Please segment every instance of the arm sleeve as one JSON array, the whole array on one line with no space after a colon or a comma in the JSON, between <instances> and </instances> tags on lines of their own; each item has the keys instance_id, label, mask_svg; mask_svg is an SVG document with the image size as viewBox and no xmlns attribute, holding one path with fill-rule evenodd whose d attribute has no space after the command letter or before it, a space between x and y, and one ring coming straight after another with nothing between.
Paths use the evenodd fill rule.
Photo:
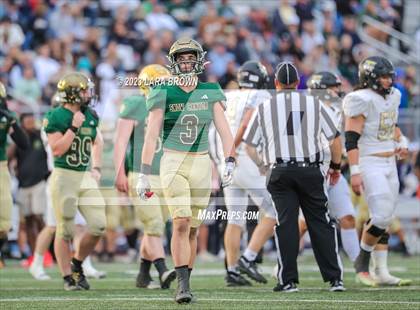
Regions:
<instances>
[{"instance_id":1,"label":"arm sleeve","mask_svg":"<svg viewBox=\"0 0 420 310\"><path fill-rule=\"evenodd\" d=\"M245 107L247 108L254 109L258 107L261 104L268 100L271 100L271 95L268 91L264 90L259 90L255 91L252 91L249 95L246 102Z\"/></svg>"},{"instance_id":2,"label":"arm sleeve","mask_svg":"<svg viewBox=\"0 0 420 310\"><path fill-rule=\"evenodd\" d=\"M62 127L64 126L60 126L60 122L55 119L54 114L49 112L45 117L43 121L43 126L46 133L48 134L56 132L60 132L64 133L65 131L66 130Z\"/></svg>"},{"instance_id":3,"label":"arm sleeve","mask_svg":"<svg viewBox=\"0 0 420 310\"><path fill-rule=\"evenodd\" d=\"M243 141L247 144L254 146L258 146L260 143L262 137L261 132L261 128L259 120L259 111L260 110L256 109L253 114L250 120L248 127L247 127L243 137Z\"/></svg>"},{"instance_id":4,"label":"arm sleeve","mask_svg":"<svg viewBox=\"0 0 420 310\"><path fill-rule=\"evenodd\" d=\"M13 132L11 135L11 137L16 144L20 149L25 150L29 148L29 140L27 136L22 129L17 123L12 124Z\"/></svg>"},{"instance_id":5,"label":"arm sleeve","mask_svg":"<svg viewBox=\"0 0 420 310\"><path fill-rule=\"evenodd\" d=\"M222 106L224 111L225 109L226 111L226 97L223 91L218 83L211 83L210 89L208 90L209 94L208 97L209 102L214 104L216 103L220 103Z\"/></svg>"},{"instance_id":6,"label":"arm sleeve","mask_svg":"<svg viewBox=\"0 0 420 310\"><path fill-rule=\"evenodd\" d=\"M161 86L156 86L158 87L153 88L150 93L148 97L146 102L146 106L148 111L159 108L165 110L167 95L167 90L160 87Z\"/></svg>"},{"instance_id":7,"label":"arm sleeve","mask_svg":"<svg viewBox=\"0 0 420 310\"><path fill-rule=\"evenodd\" d=\"M141 99L143 98L141 97L135 96L137 97L130 97L126 98L123 100L119 115L120 118L140 121L145 119L147 116L148 112L146 106L146 101Z\"/></svg>"},{"instance_id":8,"label":"arm sleeve","mask_svg":"<svg viewBox=\"0 0 420 310\"><path fill-rule=\"evenodd\" d=\"M357 94L351 93L344 98L343 107L345 116L350 117L355 117L361 115L362 115L367 118L368 112L368 102L367 102Z\"/></svg>"},{"instance_id":9,"label":"arm sleeve","mask_svg":"<svg viewBox=\"0 0 420 310\"><path fill-rule=\"evenodd\" d=\"M338 121L331 110L328 108L320 101L320 108L321 118L320 116L321 124L321 129L322 131L325 135L328 140L331 140L335 138L340 135L340 133L338 125Z\"/></svg>"}]
</instances>

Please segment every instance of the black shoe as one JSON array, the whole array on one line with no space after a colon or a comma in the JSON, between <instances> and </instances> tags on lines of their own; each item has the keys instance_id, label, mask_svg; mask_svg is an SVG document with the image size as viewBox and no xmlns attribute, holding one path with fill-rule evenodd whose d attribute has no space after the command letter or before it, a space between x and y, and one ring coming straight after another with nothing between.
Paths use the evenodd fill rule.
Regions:
<instances>
[{"instance_id":1,"label":"black shoe","mask_svg":"<svg viewBox=\"0 0 420 310\"><path fill-rule=\"evenodd\" d=\"M291 282L283 285L282 286L279 282L276 287L273 288L273 291L278 292L287 292L285 293L297 292L298 290L298 289L295 282Z\"/></svg>"},{"instance_id":2,"label":"black shoe","mask_svg":"<svg viewBox=\"0 0 420 310\"><path fill-rule=\"evenodd\" d=\"M330 291L333 292L342 292L346 290L344 287L343 282L342 280L334 280L330 282L331 288L330 286Z\"/></svg>"},{"instance_id":3,"label":"black shoe","mask_svg":"<svg viewBox=\"0 0 420 310\"><path fill-rule=\"evenodd\" d=\"M252 286L251 282L249 281L238 273L230 272L228 272L225 278L226 285L229 287L246 286Z\"/></svg>"},{"instance_id":4,"label":"black shoe","mask_svg":"<svg viewBox=\"0 0 420 310\"><path fill-rule=\"evenodd\" d=\"M90 289L90 286L85 276L82 268L78 270L78 268L77 270L73 264L72 265L72 277L78 287L79 286L81 289L88 290Z\"/></svg>"},{"instance_id":5,"label":"black shoe","mask_svg":"<svg viewBox=\"0 0 420 310\"><path fill-rule=\"evenodd\" d=\"M193 297L190 291L188 290L177 290L176 296L175 297L175 301L180 304L187 303L191 303L193 298Z\"/></svg>"},{"instance_id":6,"label":"black shoe","mask_svg":"<svg viewBox=\"0 0 420 310\"><path fill-rule=\"evenodd\" d=\"M74 291L82 289L76 284L76 283L72 277L68 278L70 279L65 279L64 282L64 290L67 291Z\"/></svg>"},{"instance_id":7,"label":"black shoe","mask_svg":"<svg viewBox=\"0 0 420 310\"><path fill-rule=\"evenodd\" d=\"M161 288L160 285L159 285L153 281L149 274L145 275L140 273L137 275L136 282L136 287L141 288L153 289L157 289Z\"/></svg>"},{"instance_id":8,"label":"black shoe","mask_svg":"<svg viewBox=\"0 0 420 310\"><path fill-rule=\"evenodd\" d=\"M249 261L243 256L241 256L238 262L239 271L248 275L249 277L257 282L262 283L267 283L267 281L265 277L260 274L257 268L256 262L254 261Z\"/></svg>"},{"instance_id":9,"label":"black shoe","mask_svg":"<svg viewBox=\"0 0 420 310\"><path fill-rule=\"evenodd\" d=\"M191 293L189 282L189 274L188 269L185 265L185 267L181 267L178 269L176 269L176 275L178 283L178 285L176 291L175 301L180 304L185 303L189 303L192 301L193 297Z\"/></svg>"},{"instance_id":10,"label":"black shoe","mask_svg":"<svg viewBox=\"0 0 420 310\"><path fill-rule=\"evenodd\" d=\"M172 269L164 272L160 278L160 284L162 289L169 289L170 287L171 282L175 280L176 278L176 271L173 269Z\"/></svg>"}]
</instances>

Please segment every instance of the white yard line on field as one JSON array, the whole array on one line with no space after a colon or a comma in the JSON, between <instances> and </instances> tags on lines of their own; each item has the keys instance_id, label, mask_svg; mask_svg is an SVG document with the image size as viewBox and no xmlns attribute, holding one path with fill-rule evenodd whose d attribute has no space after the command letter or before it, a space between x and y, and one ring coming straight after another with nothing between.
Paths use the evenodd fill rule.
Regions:
<instances>
[{"instance_id":1,"label":"white yard line on field","mask_svg":"<svg viewBox=\"0 0 420 310\"><path fill-rule=\"evenodd\" d=\"M285 302L318 303L338 303L361 304L375 304L382 305L386 304L405 305L420 305L420 302L414 301L413 302L407 301L390 301L368 300L342 300L333 299L335 300L315 299L261 299L227 298L216 299L214 298L201 298L198 296L198 301L240 302L244 303L255 302L264 302L266 303L283 301ZM31 298L27 297L17 298L11 298L1 299L0 303L11 302L57 302L80 301L150 301L173 301L173 298L165 297L155 297L151 296L149 297L145 296L143 297L113 297L109 298L103 297L99 298L81 297L70 298L68 297L35 297Z\"/></svg>"},{"instance_id":2,"label":"white yard line on field","mask_svg":"<svg viewBox=\"0 0 420 310\"><path fill-rule=\"evenodd\" d=\"M420 286L407 286L399 287L386 286L382 287L378 287L374 288L368 287L347 288L347 292L361 291L359 292L382 291L411 291L420 290ZM1 286L1 291L14 291L18 290L37 291L51 291L51 287L45 288L41 288L33 286L31 287L6 287ZM269 286L256 286L244 288L239 288L240 292L245 292L248 290L264 292L272 292L272 286L268 285ZM323 291L327 289L327 284L326 286L310 287L304 286L299 288L299 292L314 291ZM223 294L236 294L239 292L235 292L236 288L232 288L227 291L223 291ZM111 296L132 296L130 295L108 294ZM112 282L125 281L125 278L120 280L112 280ZM128 288L113 288L119 290L124 290ZM214 291L208 294L215 295ZM138 290L133 285L132 289ZM96 289L96 291L100 291L103 289ZM208 292L201 292L201 294L205 294ZM153 291L160 290L157 289ZM60 283L62 282L60 279ZM92 289L95 290L95 288Z\"/></svg>"}]
</instances>

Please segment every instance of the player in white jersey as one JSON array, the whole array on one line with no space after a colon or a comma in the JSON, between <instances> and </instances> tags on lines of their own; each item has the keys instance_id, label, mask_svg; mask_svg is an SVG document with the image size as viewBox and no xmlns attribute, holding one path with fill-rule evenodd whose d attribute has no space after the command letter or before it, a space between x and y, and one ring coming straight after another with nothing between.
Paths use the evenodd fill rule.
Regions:
<instances>
[{"instance_id":1,"label":"player in white jersey","mask_svg":"<svg viewBox=\"0 0 420 310\"><path fill-rule=\"evenodd\" d=\"M408 285L410 281L397 278L390 275L386 264L387 254L387 235L386 231L392 220L397 202L399 187L399 183L396 164L396 158L405 158L408 153L408 142L397 126L398 112L401 96L400 91L393 87L394 67L388 60L382 57L375 56L366 58L359 64L359 86L357 90L347 95L344 99L344 112L346 117L345 128L346 146L350 167L352 190L358 195L364 193L369 208L370 218L362 234L360 246L360 253L355 262L356 280L368 286L375 286L379 284L398 285ZM373 251L374 272L370 275L369 270L370 256Z\"/></svg>"},{"instance_id":2,"label":"player in white jersey","mask_svg":"<svg viewBox=\"0 0 420 310\"><path fill-rule=\"evenodd\" d=\"M235 141L235 146L237 154L237 164L232 185L224 189L225 202L228 212L228 223L225 233L224 239L226 255L227 273L225 280L228 286L238 286L251 285L251 283L240 275L241 271L257 282L266 283L267 281L258 271L255 261L258 253L266 242L272 235L276 220L275 210L269 193L266 188L266 178L260 174L259 169L247 154L241 143L243 134L254 109L262 102L270 98L270 93L266 90L268 79L266 68L261 63L254 61L248 61L240 67L238 74L238 82L241 89L232 91L226 93L227 101L226 116L230 126L232 133L236 134ZM261 220L255 229L248 246L244 253L239 259L241 234L246 225L245 215L248 204L248 195L259 208L262 214ZM218 165L219 171L223 171L223 160L216 160L223 158L221 142L213 143L210 150ZM219 137L213 134L213 141Z\"/></svg>"},{"instance_id":3,"label":"player in white jersey","mask_svg":"<svg viewBox=\"0 0 420 310\"><path fill-rule=\"evenodd\" d=\"M355 214L354 207L352 203L348 184L344 176L341 176L337 184L333 186L328 186L328 206L331 216L339 220L340 226L340 232L344 250L352 262L354 262L360 251L358 235L355 227ZM337 124L340 129L344 127L343 121L344 121L343 115L341 81L339 77L329 71L324 71L313 74L308 80L307 85L311 94L317 97L331 109L336 117ZM329 167L328 163L331 156L328 147L325 151L326 167ZM300 227L303 228L300 232L301 236L306 232L306 226L302 217Z\"/></svg>"}]
</instances>

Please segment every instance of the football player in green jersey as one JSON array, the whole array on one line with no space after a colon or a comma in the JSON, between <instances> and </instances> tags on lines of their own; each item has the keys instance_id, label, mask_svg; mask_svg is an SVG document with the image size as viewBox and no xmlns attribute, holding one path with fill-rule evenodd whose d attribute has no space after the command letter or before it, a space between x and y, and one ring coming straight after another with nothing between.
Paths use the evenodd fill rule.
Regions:
<instances>
[{"instance_id":1,"label":"football player in green jersey","mask_svg":"<svg viewBox=\"0 0 420 310\"><path fill-rule=\"evenodd\" d=\"M62 99L62 104L48 112L44 120L44 127L54 158L54 167L50 182L50 192L57 223L56 229L55 250L59 267L63 277L65 290L90 289L82 268L82 261L89 255L104 232L106 223L105 210L105 203L98 189L101 167L101 156L103 143L101 134L98 128L98 118L95 112L88 106L94 95L94 83L82 73L74 72L66 75L58 82L57 87ZM70 243L74 235L74 220L78 209L87 222L88 232L84 235L75 251L72 259Z\"/></svg>"},{"instance_id":2,"label":"football player in green jersey","mask_svg":"<svg viewBox=\"0 0 420 310\"><path fill-rule=\"evenodd\" d=\"M144 236L141 243L140 253L141 259L140 270L136 282L136 286L142 288L155 288L150 275L150 268L152 261L158 271L161 288L169 288L170 283L175 280L176 274L174 270L168 270L165 263L165 254L162 239L164 232L164 225L167 219L167 208L163 195L159 174L160 169L159 165L162 154L162 144L158 143L152 165L150 180L155 195L146 201L140 200L135 189L136 183L140 169L142 151L147 118L149 113L146 107L146 98L150 92L151 87L155 81L169 77L170 73L166 68L160 65L153 64L143 68L139 75L139 83L141 94L128 97L124 99L120 112L120 117L118 121L114 153L114 161L117 175L116 182L117 189L122 192L128 193L135 208L137 217L144 225ZM129 145L128 160L128 177L125 170L124 160Z\"/></svg>"},{"instance_id":3,"label":"football player in green jersey","mask_svg":"<svg viewBox=\"0 0 420 310\"><path fill-rule=\"evenodd\" d=\"M0 81L0 268L2 268L3 264L1 249L4 244L7 240L7 234L11 226L12 199L11 190L10 177L7 164L6 152L7 138L8 133L19 148L25 149L30 145L26 135L18 124L14 113L9 110L6 103L7 95L5 86Z\"/></svg>"},{"instance_id":4,"label":"football player in green jersey","mask_svg":"<svg viewBox=\"0 0 420 310\"><path fill-rule=\"evenodd\" d=\"M147 107L149 111L148 125L142 155L142 163L137 186L138 195L143 199L147 199L152 196L150 178L152 171L152 162L161 128L163 128L163 154L160 164L160 173L161 181L169 211L173 220L173 230L171 242L171 248L178 281L178 285L175 298L177 303L189 303L192 299L190 288L190 276L197 250L197 229L202 221L198 218L199 211L207 208L211 189L211 163L208 153L208 131L210 123L214 121L216 128L222 139L223 146L226 163L222 182L222 186L227 186L231 183L235 162L233 150L233 138L224 114L224 102L226 98L218 83L205 83L198 81L198 75L204 71L204 59L205 53L199 43L189 38L178 39L172 46L168 56L170 61L171 73L177 79L170 79L167 83L154 87L147 99Z\"/></svg>"}]
</instances>

